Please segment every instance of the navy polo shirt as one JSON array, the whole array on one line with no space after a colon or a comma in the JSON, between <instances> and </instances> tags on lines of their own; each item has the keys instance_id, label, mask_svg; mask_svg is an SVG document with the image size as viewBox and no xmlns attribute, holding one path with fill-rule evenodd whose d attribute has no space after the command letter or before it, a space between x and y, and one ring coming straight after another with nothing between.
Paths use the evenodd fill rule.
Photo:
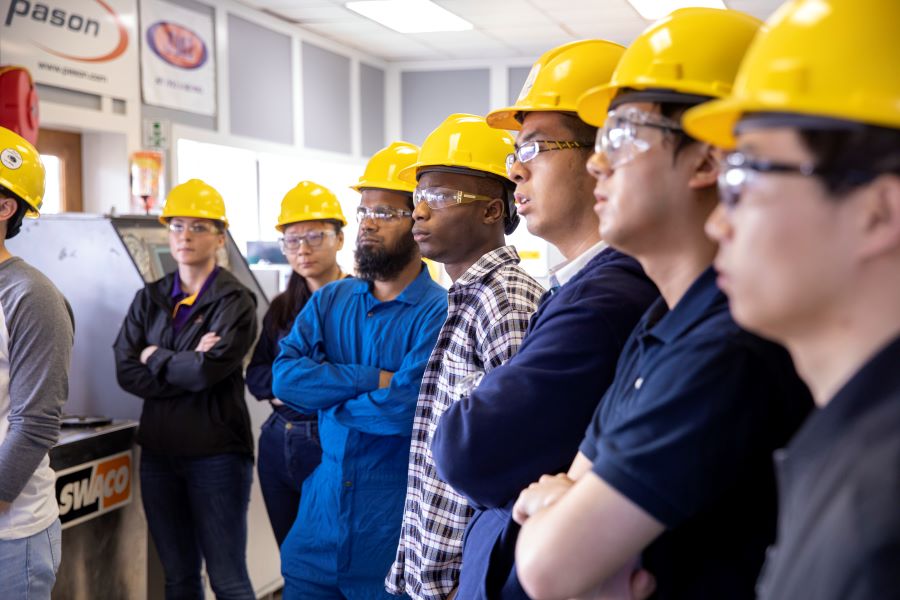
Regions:
<instances>
[{"instance_id":1,"label":"navy polo shirt","mask_svg":"<svg viewBox=\"0 0 900 600\"><path fill-rule=\"evenodd\" d=\"M657 577L656 598L735 599L754 598L754 586L768 545L775 539L776 497L772 452L785 444L813 405L808 391L796 374L786 350L740 329L730 316L726 298L716 285L714 269L706 269L671 311L661 298L649 309L631 335L619 359L615 379L600 403L579 450L592 461L594 473L664 525L667 530L643 551L643 566Z\"/></svg>"}]
</instances>

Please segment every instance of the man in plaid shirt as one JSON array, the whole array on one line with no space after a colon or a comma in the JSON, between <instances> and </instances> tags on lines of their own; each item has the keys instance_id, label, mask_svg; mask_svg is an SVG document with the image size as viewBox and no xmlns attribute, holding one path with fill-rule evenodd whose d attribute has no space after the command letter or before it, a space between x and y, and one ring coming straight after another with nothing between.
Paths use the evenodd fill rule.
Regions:
<instances>
[{"instance_id":1,"label":"man in plaid shirt","mask_svg":"<svg viewBox=\"0 0 900 600\"><path fill-rule=\"evenodd\" d=\"M481 116L456 114L447 118L423 143L418 163L399 173L402 180L417 181L413 233L423 255L444 264L451 280L448 315L427 365L420 390L413 427L406 501L397 557L386 580L386 589L393 594L407 594L416 600L442 600L454 596L461 564L463 535L473 512L465 499L438 477L429 445L442 413L481 375L504 363L518 350L544 289L520 267L516 248L505 245L504 233L512 233L519 221L513 198L513 184L506 178L505 159L515 148L510 134L489 127Z\"/></svg>"}]
</instances>

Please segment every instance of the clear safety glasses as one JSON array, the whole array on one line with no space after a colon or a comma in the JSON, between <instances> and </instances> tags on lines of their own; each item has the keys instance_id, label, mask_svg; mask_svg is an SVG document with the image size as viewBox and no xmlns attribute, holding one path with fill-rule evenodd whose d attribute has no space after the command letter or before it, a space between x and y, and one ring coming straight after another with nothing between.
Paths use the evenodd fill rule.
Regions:
<instances>
[{"instance_id":1,"label":"clear safety glasses","mask_svg":"<svg viewBox=\"0 0 900 600\"><path fill-rule=\"evenodd\" d=\"M516 162L526 163L532 160L542 152L578 148L590 148L591 142L568 141L562 140L534 140L515 147L515 152L508 154L506 158L506 166L507 174L511 176L512 169Z\"/></svg>"},{"instance_id":2,"label":"clear safety glasses","mask_svg":"<svg viewBox=\"0 0 900 600\"><path fill-rule=\"evenodd\" d=\"M413 196L413 201L416 208L422 201L431 209L441 209L456 205L480 201L490 201L496 199L489 196L470 193L443 187L430 187L422 189L416 189Z\"/></svg>"},{"instance_id":3,"label":"clear safety glasses","mask_svg":"<svg viewBox=\"0 0 900 600\"><path fill-rule=\"evenodd\" d=\"M731 209L735 207L748 186L752 185L758 174L767 173L795 174L805 176L818 176L827 174L825 170L820 169L811 164L801 165L792 165L765 160L752 158L740 152L732 152L727 154L721 159L718 180L720 202L727 208Z\"/></svg>"},{"instance_id":4,"label":"clear safety glasses","mask_svg":"<svg viewBox=\"0 0 900 600\"><path fill-rule=\"evenodd\" d=\"M371 208L363 206L359 206L356 211L357 221L360 223L367 219L373 219L381 221L392 221L412 216L412 211L380 206Z\"/></svg>"},{"instance_id":5,"label":"clear safety glasses","mask_svg":"<svg viewBox=\"0 0 900 600\"><path fill-rule=\"evenodd\" d=\"M680 123L659 114L646 112L635 107L629 107L624 109L610 111L603 127L598 130L594 149L596 153L605 155L608 164L611 169L616 169L631 161L640 154L647 151L655 144L662 140L662 136L648 137L646 128L665 131L683 131Z\"/></svg>"},{"instance_id":6,"label":"clear safety glasses","mask_svg":"<svg viewBox=\"0 0 900 600\"><path fill-rule=\"evenodd\" d=\"M322 246L326 238L331 238L336 237L337 233L333 230L327 230L325 231L315 231L309 232L303 235L287 235L279 240L282 252L286 254L292 254L298 252L304 242L310 249L315 249Z\"/></svg>"},{"instance_id":7,"label":"clear safety glasses","mask_svg":"<svg viewBox=\"0 0 900 600\"><path fill-rule=\"evenodd\" d=\"M218 233L219 229L214 224L203 222L196 222L186 225L181 222L172 222L170 221L167 226L169 231L175 234L182 234L186 231L196 235L200 235L214 233Z\"/></svg>"}]
</instances>

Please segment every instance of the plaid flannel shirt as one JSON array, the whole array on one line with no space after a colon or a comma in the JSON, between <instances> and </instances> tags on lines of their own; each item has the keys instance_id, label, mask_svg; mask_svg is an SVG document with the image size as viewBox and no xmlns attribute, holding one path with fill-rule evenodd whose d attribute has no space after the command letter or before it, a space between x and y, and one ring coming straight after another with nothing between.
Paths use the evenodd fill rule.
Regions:
<instances>
[{"instance_id":1,"label":"plaid flannel shirt","mask_svg":"<svg viewBox=\"0 0 900 600\"><path fill-rule=\"evenodd\" d=\"M455 388L461 380L480 371L485 373L502 364L516 353L524 338L531 314L536 310L545 289L518 266L520 259L514 247L505 246L485 254L450 287L448 314L426 367L421 386L413 425L407 490L401 534L396 559L386 580L386 590L394 594L406 593L414 600L444 600L457 585L462 556L462 536L473 513L466 500L438 477L430 449L432 438L442 413L461 396Z\"/></svg>"}]
</instances>

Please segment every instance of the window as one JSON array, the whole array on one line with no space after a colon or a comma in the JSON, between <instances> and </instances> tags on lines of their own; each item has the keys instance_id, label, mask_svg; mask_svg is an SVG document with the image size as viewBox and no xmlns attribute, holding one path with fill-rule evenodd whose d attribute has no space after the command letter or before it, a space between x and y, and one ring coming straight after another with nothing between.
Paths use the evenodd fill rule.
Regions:
<instances>
[{"instance_id":1,"label":"window","mask_svg":"<svg viewBox=\"0 0 900 600\"><path fill-rule=\"evenodd\" d=\"M46 214L57 213L62 212L63 200L63 190L62 186L63 178L63 161L57 156L42 153L41 158L46 171L45 182L45 190L43 198L43 204L41 208L41 213Z\"/></svg>"}]
</instances>

